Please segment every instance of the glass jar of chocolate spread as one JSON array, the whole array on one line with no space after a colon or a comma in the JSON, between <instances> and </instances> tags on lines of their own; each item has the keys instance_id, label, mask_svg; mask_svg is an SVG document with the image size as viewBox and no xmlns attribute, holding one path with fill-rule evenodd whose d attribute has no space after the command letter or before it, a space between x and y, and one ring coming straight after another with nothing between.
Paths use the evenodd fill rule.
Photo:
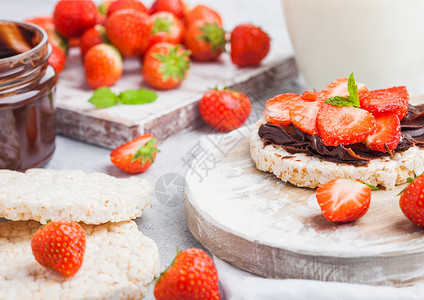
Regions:
<instances>
[{"instance_id":1,"label":"glass jar of chocolate spread","mask_svg":"<svg viewBox=\"0 0 424 300\"><path fill-rule=\"evenodd\" d=\"M55 107L54 103L56 76L54 69L47 63L51 50L46 32L38 27L30 24L7 21L0 21L0 169L22 170L43 165L50 159L54 152L55 148Z\"/></svg>"}]
</instances>

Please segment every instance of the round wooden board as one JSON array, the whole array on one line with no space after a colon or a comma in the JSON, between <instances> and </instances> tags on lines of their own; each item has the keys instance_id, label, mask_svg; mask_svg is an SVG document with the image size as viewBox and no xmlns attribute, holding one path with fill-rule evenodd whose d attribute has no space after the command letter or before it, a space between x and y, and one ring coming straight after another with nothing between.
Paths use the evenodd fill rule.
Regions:
<instances>
[{"instance_id":1,"label":"round wooden board","mask_svg":"<svg viewBox=\"0 0 424 300\"><path fill-rule=\"evenodd\" d=\"M245 127L229 134L208 136L202 141L186 175L185 212L189 228L197 240L218 257L240 268L265 277L280 278L297 278L370 284L381 284L397 286L410 285L424 280L424 230L411 223L402 213L398 204L398 193L406 186L400 186L393 190L373 190L370 209L365 216L354 222L343 224L331 223L324 218L316 201L315 190L297 187L283 182L272 174L257 170L249 155L249 141L250 129Z\"/></svg>"}]
</instances>

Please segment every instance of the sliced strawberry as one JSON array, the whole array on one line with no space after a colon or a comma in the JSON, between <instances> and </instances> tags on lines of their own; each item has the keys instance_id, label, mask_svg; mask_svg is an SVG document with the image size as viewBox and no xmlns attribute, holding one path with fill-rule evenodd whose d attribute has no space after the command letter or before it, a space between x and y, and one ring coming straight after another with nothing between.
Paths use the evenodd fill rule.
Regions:
<instances>
[{"instance_id":1,"label":"sliced strawberry","mask_svg":"<svg viewBox=\"0 0 424 300\"><path fill-rule=\"evenodd\" d=\"M132 140L116 148L111 152L110 157L113 164L122 170L128 173L140 173L145 171L151 166L155 159L156 155L159 151L156 147L156 139L150 134L144 134L146 135L139 136Z\"/></svg>"},{"instance_id":2,"label":"sliced strawberry","mask_svg":"<svg viewBox=\"0 0 424 300\"><path fill-rule=\"evenodd\" d=\"M376 131L371 135L367 137L366 141L366 145L369 149L386 153L396 148L400 140L401 135L399 117L394 113L375 113L374 116L376 120Z\"/></svg>"},{"instance_id":3,"label":"sliced strawberry","mask_svg":"<svg viewBox=\"0 0 424 300\"><path fill-rule=\"evenodd\" d=\"M316 91L305 91L301 96L302 99L308 101L316 101L318 97L320 94L320 92Z\"/></svg>"},{"instance_id":4,"label":"sliced strawberry","mask_svg":"<svg viewBox=\"0 0 424 300\"><path fill-rule=\"evenodd\" d=\"M335 222L347 222L355 220L363 216L368 211L371 198L371 188L365 184L349 179L334 179L320 186L316 191L316 197L321 209L323 215L327 220Z\"/></svg>"},{"instance_id":5,"label":"sliced strawberry","mask_svg":"<svg viewBox=\"0 0 424 300\"><path fill-rule=\"evenodd\" d=\"M265 112L264 112L266 120L274 124L281 125L287 125L291 124L289 112L289 107L299 99L299 95L292 93L287 93L278 95L271 99L266 102Z\"/></svg>"},{"instance_id":6,"label":"sliced strawberry","mask_svg":"<svg viewBox=\"0 0 424 300\"><path fill-rule=\"evenodd\" d=\"M329 98L331 97L338 96L346 97L349 95L347 87L348 83L348 78L339 78L328 85L321 91L317 98L317 101L324 101ZM369 93L368 89L364 84L360 83L356 83L358 87L358 94L360 102L363 98L367 97L368 93Z\"/></svg>"},{"instance_id":7,"label":"sliced strawberry","mask_svg":"<svg viewBox=\"0 0 424 300\"><path fill-rule=\"evenodd\" d=\"M373 113L388 112L394 112L398 116L400 120L405 116L408 111L409 99L409 95L407 90L405 86L400 86L384 89L374 90L369 93L369 96L361 101L361 107Z\"/></svg>"},{"instance_id":8,"label":"sliced strawberry","mask_svg":"<svg viewBox=\"0 0 424 300\"><path fill-rule=\"evenodd\" d=\"M293 102L289 110L289 115L291 120L293 124L302 131L311 135L317 135L318 131L316 126L317 114L320 108L324 103L320 101L305 101L300 98L295 102Z\"/></svg>"},{"instance_id":9,"label":"sliced strawberry","mask_svg":"<svg viewBox=\"0 0 424 300\"><path fill-rule=\"evenodd\" d=\"M319 134L323 142L327 146L336 146L340 144L352 144L363 141L375 131L376 123L374 116L366 110L349 106L339 107L324 103L318 111L317 120L317 126Z\"/></svg>"}]
</instances>

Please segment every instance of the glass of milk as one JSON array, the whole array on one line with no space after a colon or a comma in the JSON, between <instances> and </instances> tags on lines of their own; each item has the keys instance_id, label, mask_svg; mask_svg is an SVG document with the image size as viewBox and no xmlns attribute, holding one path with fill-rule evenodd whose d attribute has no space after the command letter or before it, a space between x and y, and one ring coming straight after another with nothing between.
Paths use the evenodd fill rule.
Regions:
<instances>
[{"instance_id":1,"label":"glass of milk","mask_svg":"<svg viewBox=\"0 0 424 300\"><path fill-rule=\"evenodd\" d=\"M294 50L296 61L300 71L311 88L321 90L330 82L340 77L347 77L353 72L357 81L365 83L370 90L402 85L406 85L411 94L424 93L424 0L282 0L285 19Z\"/></svg>"}]
</instances>

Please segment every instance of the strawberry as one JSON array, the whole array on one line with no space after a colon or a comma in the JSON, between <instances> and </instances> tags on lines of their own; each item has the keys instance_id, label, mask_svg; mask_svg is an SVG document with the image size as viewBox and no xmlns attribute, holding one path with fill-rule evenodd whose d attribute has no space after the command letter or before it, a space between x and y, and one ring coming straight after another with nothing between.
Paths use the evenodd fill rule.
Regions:
<instances>
[{"instance_id":1,"label":"strawberry","mask_svg":"<svg viewBox=\"0 0 424 300\"><path fill-rule=\"evenodd\" d=\"M121 52L123 56L131 57L132 56L139 56L143 54L149 45L149 37L152 30L152 25L150 21L150 17L146 14L142 12L130 9L124 9L116 12L107 18L105 26L106 30L106 34L112 44Z\"/></svg>"},{"instance_id":2,"label":"strawberry","mask_svg":"<svg viewBox=\"0 0 424 300\"><path fill-rule=\"evenodd\" d=\"M400 199L399 204L402 211L407 218L413 223L420 227L424 227L424 176L421 175L411 182L402 193Z\"/></svg>"},{"instance_id":3,"label":"strawberry","mask_svg":"<svg viewBox=\"0 0 424 300\"><path fill-rule=\"evenodd\" d=\"M66 56L62 49L58 47L55 44L51 43L50 44L52 51L48 59L49 64L54 68L57 75L61 73L65 66L66 62Z\"/></svg>"},{"instance_id":4,"label":"strawberry","mask_svg":"<svg viewBox=\"0 0 424 300\"><path fill-rule=\"evenodd\" d=\"M225 51L226 40L225 35L225 31L216 23L210 23L204 20L198 20L193 23L187 30L184 40L185 45L191 52L192 58L202 61L208 61L216 59L221 53Z\"/></svg>"},{"instance_id":5,"label":"strawberry","mask_svg":"<svg viewBox=\"0 0 424 300\"><path fill-rule=\"evenodd\" d=\"M80 39L80 45L79 45L82 57L84 57L87 51L92 47L99 44L106 43L107 43L108 39L107 39L105 30L104 26L98 24L86 30L82 35Z\"/></svg>"},{"instance_id":6,"label":"strawberry","mask_svg":"<svg viewBox=\"0 0 424 300\"><path fill-rule=\"evenodd\" d=\"M409 95L407 90L405 86L399 86L385 89L375 90L371 91L367 97L361 101L361 107L373 113L388 112L392 112L396 113L400 120L405 116L408 111L409 99Z\"/></svg>"},{"instance_id":7,"label":"strawberry","mask_svg":"<svg viewBox=\"0 0 424 300\"><path fill-rule=\"evenodd\" d=\"M310 135L317 135L318 131L316 126L317 114L319 110L323 103L320 101L306 101L300 98L291 105L289 109L289 114L291 122L298 128L302 131Z\"/></svg>"},{"instance_id":8,"label":"strawberry","mask_svg":"<svg viewBox=\"0 0 424 300\"><path fill-rule=\"evenodd\" d=\"M369 208L371 197L371 188L365 184L361 183L361 182L349 179L333 179L321 185L316 191L316 197L321 209L323 215L327 220L335 222L347 222L356 220L365 215Z\"/></svg>"},{"instance_id":9,"label":"strawberry","mask_svg":"<svg viewBox=\"0 0 424 300\"><path fill-rule=\"evenodd\" d=\"M301 96L302 99L308 101L316 101L320 93L321 92L315 91L305 91Z\"/></svg>"},{"instance_id":10,"label":"strawberry","mask_svg":"<svg viewBox=\"0 0 424 300\"><path fill-rule=\"evenodd\" d=\"M47 33L49 42L57 47L58 47L66 54L68 50L68 44L67 40L60 35L55 28L55 25L54 25L52 16L38 16L40 17L29 18L31 19L26 19L25 22L37 25L44 29Z\"/></svg>"},{"instance_id":11,"label":"strawberry","mask_svg":"<svg viewBox=\"0 0 424 300\"><path fill-rule=\"evenodd\" d=\"M182 42L185 32L185 28L181 21L177 18L173 14L169 12L163 11L154 14L150 16L153 26L152 31L150 37L150 46L156 43L165 42L173 44L179 44Z\"/></svg>"},{"instance_id":12,"label":"strawberry","mask_svg":"<svg viewBox=\"0 0 424 300\"><path fill-rule=\"evenodd\" d=\"M328 85L321 91L317 98L317 101L324 101L330 97L339 96L345 97L348 96L348 78L339 78ZM367 87L363 84L361 83L357 83L358 87L357 89L360 103L365 97L367 97L369 92Z\"/></svg>"},{"instance_id":13,"label":"strawberry","mask_svg":"<svg viewBox=\"0 0 424 300\"><path fill-rule=\"evenodd\" d=\"M91 0L59 0L54 9L53 16L53 20L57 31L62 35L67 38L79 37L85 30L95 25L96 24L98 12L96 4Z\"/></svg>"},{"instance_id":14,"label":"strawberry","mask_svg":"<svg viewBox=\"0 0 424 300\"><path fill-rule=\"evenodd\" d=\"M369 149L386 153L386 152L390 152L395 149L399 143L401 136L400 124L398 116L394 113L375 113L374 116L376 120L376 129L374 133L366 138L366 145Z\"/></svg>"},{"instance_id":15,"label":"strawberry","mask_svg":"<svg viewBox=\"0 0 424 300\"><path fill-rule=\"evenodd\" d=\"M289 110L292 105L299 100L299 94L290 93L286 93L278 95L271 99L266 102L265 111L264 113L266 121L279 125L287 125L291 124L291 118L290 120Z\"/></svg>"},{"instance_id":16,"label":"strawberry","mask_svg":"<svg viewBox=\"0 0 424 300\"><path fill-rule=\"evenodd\" d=\"M151 166L155 159L156 155L159 151L156 147L156 139L150 134L144 134L146 135L139 136L132 140L117 147L110 153L110 157L113 164L120 169L128 173L135 174L144 172Z\"/></svg>"},{"instance_id":17,"label":"strawberry","mask_svg":"<svg viewBox=\"0 0 424 300\"><path fill-rule=\"evenodd\" d=\"M65 220L59 220L57 221L51 221L37 231L32 237L31 242L31 246L33 254L38 263L45 267L57 271L66 276L72 276L80 269L82 264L86 247L86 236L84 230L77 222Z\"/></svg>"},{"instance_id":18,"label":"strawberry","mask_svg":"<svg viewBox=\"0 0 424 300\"><path fill-rule=\"evenodd\" d=\"M267 33L260 28L250 24L243 24L235 27L231 33L231 59L234 64L241 67L245 66L249 66L259 64L267 55L270 49L270 38Z\"/></svg>"},{"instance_id":19,"label":"strawberry","mask_svg":"<svg viewBox=\"0 0 424 300\"><path fill-rule=\"evenodd\" d=\"M182 0L155 0L150 9L150 14L153 14L157 12L164 11L170 12L174 14L177 18L182 19L184 15L184 4Z\"/></svg>"},{"instance_id":20,"label":"strawberry","mask_svg":"<svg viewBox=\"0 0 424 300\"><path fill-rule=\"evenodd\" d=\"M114 1L108 5L107 12L107 16L109 16L116 12L120 10L127 9L132 9L144 13L148 14L148 10L142 2L137 0L117 0L115 1Z\"/></svg>"},{"instance_id":21,"label":"strawberry","mask_svg":"<svg viewBox=\"0 0 424 300\"><path fill-rule=\"evenodd\" d=\"M201 4L197 5L193 8L194 9L189 10L187 14L185 16L185 23L187 27L191 26L195 21L200 20L204 20L209 22L210 23L214 23L216 22L221 28L223 25L222 18L218 12L208 6Z\"/></svg>"},{"instance_id":22,"label":"strawberry","mask_svg":"<svg viewBox=\"0 0 424 300\"><path fill-rule=\"evenodd\" d=\"M176 257L169 267L162 273L155 285L154 290L154 296L156 300L181 299L210 299L208 300L220 299L217 270L211 258L201 249L192 248L178 253Z\"/></svg>"},{"instance_id":23,"label":"strawberry","mask_svg":"<svg viewBox=\"0 0 424 300\"><path fill-rule=\"evenodd\" d=\"M150 48L144 56L142 74L145 81L150 85L155 88L166 90L175 88L180 85L185 78L191 65L191 62L189 56L191 51L184 50L181 45L174 45L167 43L157 43Z\"/></svg>"},{"instance_id":24,"label":"strawberry","mask_svg":"<svg viewBox=\"0 0 424 300\"><path fill-rule=\"evenodd\" d=\"M100 44L94 46L89 49L84 58L84 64L86 80L89 86L94 89L104 86L112 86L115 82L119 80L122 74L123 70L123 63L122 58L116 48L110 45L104 44Z\"/></svg>"},{"instance_id":25,"label":"strawberry","mask_svg":"<svg viewBox=\"0 0 424 300\"><path fill-rule=\"evenodd\" d=\"M209 90L204 94L199 103L199 110L201 115L205 122L217 130L223 132L228 132L240 127L246 121L250 114L251 110L251 106L250 99L245 94L235 91L225 89L223 90L218 90Z\"/></svg>"}]
</instances>

